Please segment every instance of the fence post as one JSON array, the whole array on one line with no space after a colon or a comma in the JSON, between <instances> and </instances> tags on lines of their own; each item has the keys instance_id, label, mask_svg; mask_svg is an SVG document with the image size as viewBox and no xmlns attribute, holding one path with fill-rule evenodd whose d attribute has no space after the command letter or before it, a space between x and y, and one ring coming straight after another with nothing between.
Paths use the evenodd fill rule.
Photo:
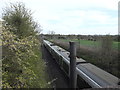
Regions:
<instances>
[{"instance_id":1,"label":"fence post","mask_svg":"<svg viewBox=\"0 0 120 90\"><path fill-rule=\"evenodd\" d=\"M69 82L70 88L75 89L76 87L76 46L75 42L69 42L70 46L70 84Z\"/></svg>"}]
</instances>

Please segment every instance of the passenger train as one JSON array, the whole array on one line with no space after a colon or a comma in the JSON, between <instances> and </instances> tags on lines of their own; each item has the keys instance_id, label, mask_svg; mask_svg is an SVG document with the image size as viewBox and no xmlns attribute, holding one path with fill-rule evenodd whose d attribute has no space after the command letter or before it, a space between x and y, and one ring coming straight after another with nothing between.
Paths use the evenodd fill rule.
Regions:
<instances>
[{"instance_id":1,"label":"passenger train","mask_svg":"<svg viewBox=\"0 0 120 90\"><path fill-rule=\"evenodd\" d=\"M77 58L76 56L76 67L77 81L76 79L77 83L77 87L79 88L83 87L81 88L107 88L112 86L113 87L118 87L119 78L118 78L111 74L101 69L90 63L86 62L87 61L81 58ZM47 40L43 40L43 44L51 54L54 59L58 64L65 74L69 77L70 75L69 69L70 67L70 59L69 57L70 53L62 48ZM85 84L84 85L84 86L81 85Z\"/></svg>"}]
</instances>

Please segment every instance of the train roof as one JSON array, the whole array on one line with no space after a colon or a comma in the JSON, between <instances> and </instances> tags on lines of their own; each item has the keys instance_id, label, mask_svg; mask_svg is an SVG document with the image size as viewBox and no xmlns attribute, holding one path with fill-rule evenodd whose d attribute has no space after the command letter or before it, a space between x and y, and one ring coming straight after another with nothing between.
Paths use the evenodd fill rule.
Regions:
<instances>
[{"instance_id":1,"label":"train roof","mask_svg":"<svg viewBox=\"0 0 120 90\"><path fill-rule=\"evenodd\" d=\"M118 78L111 74L99 68L92 64L88 63L83 63L85 64L81 64L77 65L77 68L83 72L93 80L101 86L104 87L114 86L118 86L119 78Z\"/></svg>"}]
</instances>

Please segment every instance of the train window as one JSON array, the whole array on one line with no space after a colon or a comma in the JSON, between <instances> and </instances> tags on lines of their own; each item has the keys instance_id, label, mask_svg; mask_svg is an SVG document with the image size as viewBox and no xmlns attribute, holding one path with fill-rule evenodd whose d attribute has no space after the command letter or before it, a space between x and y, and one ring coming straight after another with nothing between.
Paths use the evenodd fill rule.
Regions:
<instances>
[{"instance_id":1,"label":"train window","mask_svg":"<svg viewBox=\"0 0 120 90\"><path fill-rule=\"evenodd\" d=\"M59 63L61 67L63 63L62 60L62 56L60 56Z\"/></svg>"},{"instance_id":2,"label":"train window","mask_svg":"<svg viewBox=\"0 0 120 90\"><path fill-rule=\"evenodd\" d=\"M78 88L83 89L88 88L92 88L89 84L84 81L86 80L83 80L78 74L77 77L77 84Z\"/></svg>"},{"instance_id":3,"label":"train window","mask_svg":"<svg viewBox=\"0 0 120 90\"><path fill-rule=\"evenodd\" d=\"M63 68L67 75L69 74L69 67L63 60Z\"/></svg>"},{"instance_id":4,"label":"train window","mask_svg":"<svg viewBox=\"0 0 120 90\"><path fill-rule=\"evenodd\" d=\"M52 49L51 53L53 57L53 55L54 53Z\"/></svg>"},{"instance_id":5,"label":"train window","mask_svg":"<svg viewBox=\"0 0 120 90\"><path fill-rule=\"evenodd\" d=\"M58 64L59 64L59 56L55 51L54 55L55 53L55 59Z\"/></svg>"}]
</instances>

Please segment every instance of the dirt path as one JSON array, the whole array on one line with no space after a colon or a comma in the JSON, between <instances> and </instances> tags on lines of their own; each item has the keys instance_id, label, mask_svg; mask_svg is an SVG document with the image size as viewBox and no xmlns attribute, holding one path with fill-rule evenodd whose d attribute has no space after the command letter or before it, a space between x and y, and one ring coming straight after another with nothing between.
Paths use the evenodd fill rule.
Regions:
<instances>
[{"instance_id":1,"label":"dirt path","mask_svg":"<svg viewBox=\"0 0 120 90\"><path fill-rule=\"evenodd\" d=\"M46 63L47 67L45 68L47 68L47 72L49 76L49 78L52 83L52 87L55 88L68 88L68 78L67 80L63 72L55 61L51 56L51 55L46 48L42 45L42 56Z\"/></svg>"}]
</instances>

